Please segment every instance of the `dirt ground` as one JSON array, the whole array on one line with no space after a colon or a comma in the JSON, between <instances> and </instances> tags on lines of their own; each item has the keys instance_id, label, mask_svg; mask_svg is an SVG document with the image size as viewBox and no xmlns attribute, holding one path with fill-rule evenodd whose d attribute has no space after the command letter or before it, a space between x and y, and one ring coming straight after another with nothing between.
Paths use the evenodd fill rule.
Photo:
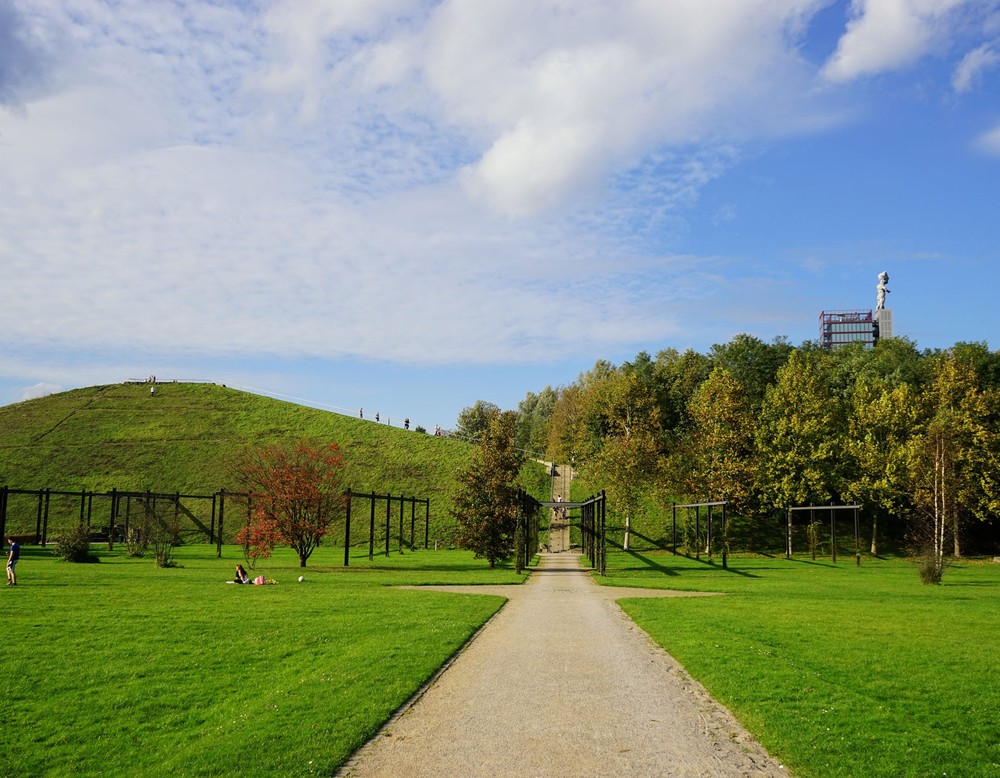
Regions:
<instances>
[{"instance_id":1,"label":"dirt ground","mask_svg":"<svg viewBox=\"0 0 1000 778\"><path fill-rule=\"evenodd\" d=\"M571 553L546 554L525 586L431 587L446 592L503 594L510 601L423 692L343 767L340 776L388 776L410 778L425 776L685 776L786 776L788 772L765 752L734 718L621 611L614 601L623 597L692 596L671 592L596 586Z\"/></svg>"}]
</instances>

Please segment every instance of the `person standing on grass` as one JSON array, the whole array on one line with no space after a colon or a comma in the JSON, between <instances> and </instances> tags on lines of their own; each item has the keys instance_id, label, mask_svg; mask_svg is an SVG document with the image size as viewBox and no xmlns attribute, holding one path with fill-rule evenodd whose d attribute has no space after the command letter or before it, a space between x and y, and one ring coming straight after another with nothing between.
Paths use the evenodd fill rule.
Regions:
<instances>
[{"instance_id":1,"label":"person standing on grass","mask_svg":"<svg viewBox=\"0 0 1000 778\"><path fill-rule=\"evenodd\" d=\"M10 538L6 538L10 546L6 564L7 580L8 585L12 586L16 586L16 577L15 568L20 556L20 547L18 543Z\"/></svg>"}]
</instances>

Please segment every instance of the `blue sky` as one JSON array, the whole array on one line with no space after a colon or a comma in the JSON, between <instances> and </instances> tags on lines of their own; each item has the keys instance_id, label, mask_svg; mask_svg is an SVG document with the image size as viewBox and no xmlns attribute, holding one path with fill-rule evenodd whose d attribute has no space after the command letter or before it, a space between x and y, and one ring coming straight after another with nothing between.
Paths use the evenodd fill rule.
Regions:
<instances>
[{"instance_id":1,"label":"blue sky","mask_svg":"<svg viewBox=\"0 0 1000 778\"><path fill-rule=\"evenodd\" d=\"M0 405L59 390L145 377L209 380L347 412L449 427L460 410L480 398L513 408L528 390L568 384L600 358L618 362L667 347L704 350L741 332L798 343L816 337L820 310L873 307L878 272L888 271L896 332L932 349L976 339L996 349L1000 168L1000 0L622 0L464 0L300 0L296 2L0 0Z\"/></svg>"}]
</instances>

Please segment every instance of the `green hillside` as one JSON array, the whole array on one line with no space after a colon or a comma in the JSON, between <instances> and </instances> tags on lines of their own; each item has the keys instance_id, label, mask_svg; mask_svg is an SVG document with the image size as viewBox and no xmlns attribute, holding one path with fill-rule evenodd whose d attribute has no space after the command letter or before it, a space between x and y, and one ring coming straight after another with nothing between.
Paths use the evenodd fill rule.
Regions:
<instances>
[{"instance_id":1,"label":"green hillside","mask_svg":"<svg viewBox=\"0 0 1000 778\"><path fill-rule=\"evenodd\" d=\"M456 482L455 473L467 464L471 446L461 441L409 431L210 384L157 384L155 397L151 397L148 385L112 385L79 389L0 408L0 485L23 489L152 491L164 493L211 494L233 486L227 469L234 455L243 445L303 437L332 440L341 446L346 462L343 484L358 492L372 491L430 498L437 522L446 520ZM31 512L27 504L20 512Z\"/></svg>"}]
</instances>

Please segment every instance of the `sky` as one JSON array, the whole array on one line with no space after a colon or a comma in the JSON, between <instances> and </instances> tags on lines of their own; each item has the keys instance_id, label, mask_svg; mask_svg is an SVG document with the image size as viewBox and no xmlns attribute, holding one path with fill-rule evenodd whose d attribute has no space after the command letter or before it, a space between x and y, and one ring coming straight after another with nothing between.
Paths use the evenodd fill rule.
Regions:
<instances>
[{"instance_id":1,"label":"sky","mask_svg":"<svg viewBox=\"0 0 1000 778\"><path fill-rule=\"evenodd\" d=\"M514 409L527 392L569 384L601 358L619 364L642 351L708 349L741 333L798 343L817 338L820 311L874 308L878 273L888 271L895 330L927 349L980 340L996 350L1000 320L1000 0L302 0L0 0L0 405L68 389L145 378L210 381L344 413L450 428L460 410L481 399Z\"/></svg>"}]
</instances>

